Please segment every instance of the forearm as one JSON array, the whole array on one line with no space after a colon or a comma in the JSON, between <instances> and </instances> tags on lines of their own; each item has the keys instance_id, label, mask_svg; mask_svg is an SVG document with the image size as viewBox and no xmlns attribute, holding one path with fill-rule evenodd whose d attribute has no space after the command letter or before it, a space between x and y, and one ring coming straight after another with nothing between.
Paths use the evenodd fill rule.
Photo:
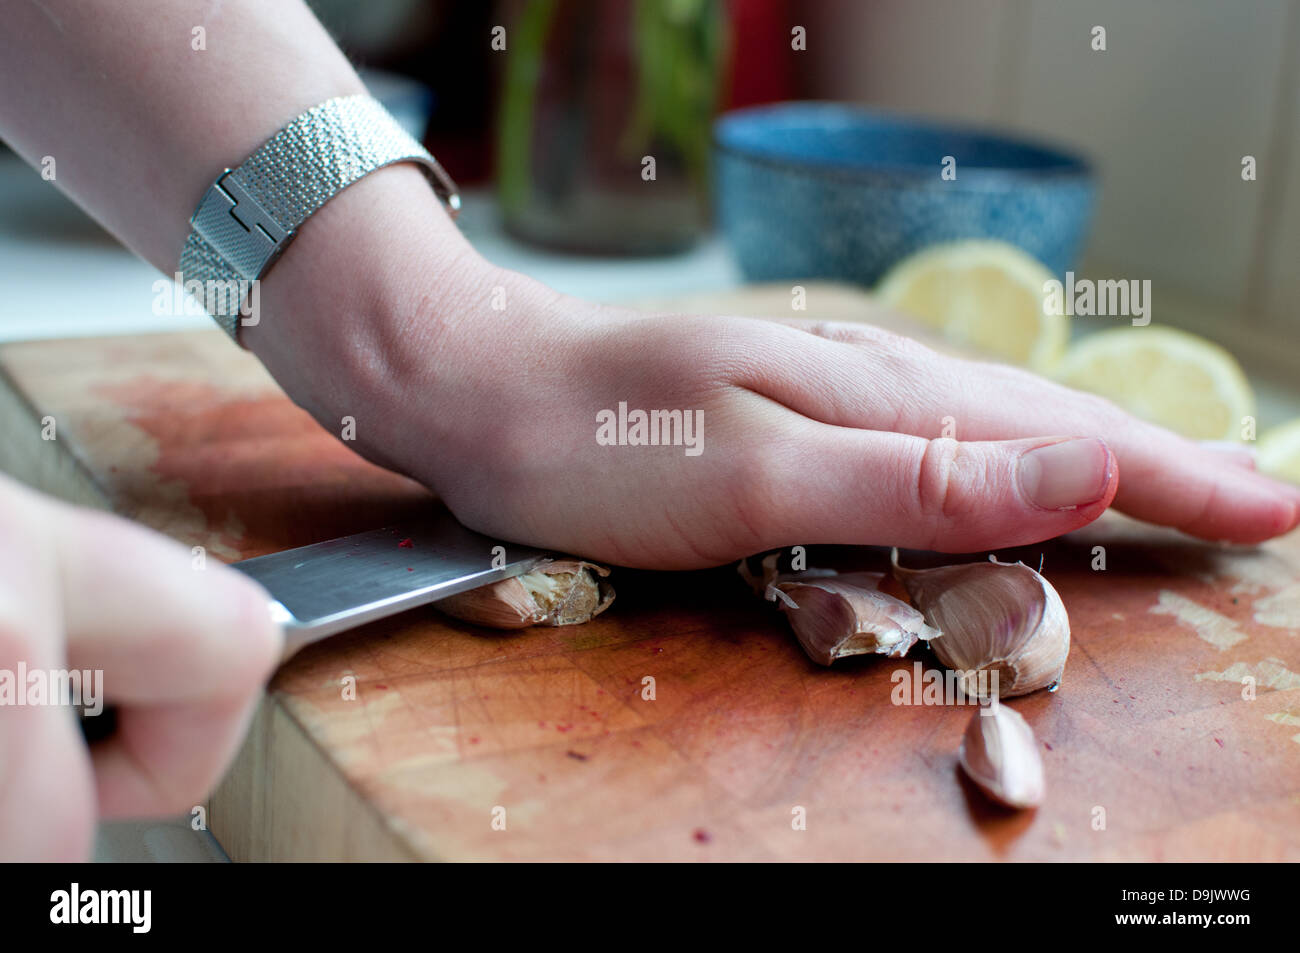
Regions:
<instances>
[{"instance_id":1,"label":"forearm","mask_svg":"<svg viewBox=\"0 0 1300 953\"><path fill-rule=\"evenodd\" d=\"M332 97L365 91L360 79L305 5L296 0L203 2L195 0L135 0L121 5L70 0L11 0L3 5L4 28L0 33L0 136L33 165L52 155L58 185L125 244L168 275L174 272L196 203L221 169L236 166L294 116ZM329 412L388 358L381 352L410 320L409 312L441 271L465 283L469 248L416 167L404 165L378 171L343 191L303 225L295 242L261 284L261 323L241 335L294 397L320 415ZM203 27L203 49L193 49L195 28Z\"/></svg>"},{"instance_id":2,"label":"forearm","mask_svg":"<svg viewBox=\"0 0 1300 953\"><path fill-rule=\"evenodd\" d=\"M340 51L304 5L293 0L205 2L193 0L139 0L117 4L53 0L12 0L4 4L4 28L0 35L0 135L33 166L49 155L56 159L56 183L129 247L164 271L174 270L194 207L218 171L240 162L289 119L330 97L361 92L365 89ZM205 50L191 48L194 28L203 27Z\"/></svg>"}]
</instances>

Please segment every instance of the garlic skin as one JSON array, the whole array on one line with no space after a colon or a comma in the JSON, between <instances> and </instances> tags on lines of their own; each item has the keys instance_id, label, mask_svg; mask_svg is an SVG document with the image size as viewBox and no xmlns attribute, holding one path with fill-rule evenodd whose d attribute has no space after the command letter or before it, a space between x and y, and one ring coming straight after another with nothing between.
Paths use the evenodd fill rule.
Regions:
<instances>
[{"instance_id":1,"label":"garlic skin","mask_svg":"<svg viewBox=\"0 0 1300 953\"><path fill-rule=\"evenodd\" d=\"M965 732L959 754L960 765L971 780L994 800L1012 808L1027 809L1039 806L1045 798L1044 771L1036 739L1031 728L1020 715L1008 706L996 703L975 712Z\"/></svg>"},{"instance_id":2,"label":"garlic skin","mask_svg":"<svg viewBox=\"0 0 1300 953\"><path fill-rule=\"evenodd\" d=\"M777 582L827 577L839 575L836 570L813 568L798 571L780 572L777 567L780 551L769 553L761 560L760 575L756 576L750 569L748 559L741 559L737 567L739 575L751 588L755 594L770 601L782 599L776 587Z\"/></svg>"},{"instance_id":3,"label":"garlic skin","mask_svg":"<svg viewBox=\"0 0 1300 953\"><path fill-rule=\"evenodd\" d=\"M1068 616L1059 595L1042 575L1022 563L1002 563L995 560L918 570L903 569L898 563L898 551L892 551L893 572L928 623L944 635L933 643L933 650L943 664L959 673L961 687L968 697L987 698L992 687L989 675L980 680L979 671L997 674L996 695L1006 699L1060 683L1069 650L1070 630Z\"/></svg>"},{"instance_id":4,"label":"garlic skin","mask_svg":"<svg viewBox=\"0 0 1300 953\"><path fill-rule=\"evenodd\" d=\"M877 589L885 574L873 572L833 573L829 571L813 570L814 575L799 573L779 579L769 585L781 598L781 608L789 618L792 628L808 656L818 664L829 666L838 658L866 654L880 654L900 658L920 639L931 640L940 634L927 625L920 611Z\"/></svg>"},{"instance_id":5,"label":"garlic skin","mask_svg":"<svg viewBox=\"0 0 1300 953\"><path fill-rule=\"evenodd\" d=\"M609 568L578 560L552 560L543 563L533 571L443 599L434 604L437 609L453 617L476 624L498 629L517 629L539 624L558 626L585 623L608 608L615 596L614 590L604 578L609 575Z\"/></svg>"},{"instance_id":6,"label":"garlic skin","mask_svg":"<svg viewBox=\"0 0 1300 953\"><path fill-rule=\"evenodd\" d=\"M739 575L757 596L763 597L768 586L775 578L778 572L776 567L780 552L773 552L761 560L761 575L757 576L751 571L748 558L742 558L737 565Z\"/></svg>"}]
</instances>

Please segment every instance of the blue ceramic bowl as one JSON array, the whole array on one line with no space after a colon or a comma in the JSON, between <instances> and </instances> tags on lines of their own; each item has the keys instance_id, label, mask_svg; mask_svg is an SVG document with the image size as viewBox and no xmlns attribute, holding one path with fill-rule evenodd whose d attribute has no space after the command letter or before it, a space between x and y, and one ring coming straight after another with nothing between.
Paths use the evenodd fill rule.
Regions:
<instances>
[{"instance_id":1,"label":"blue ceramic bowl","mask_svg":"<svg viewBox=\"0 0 1300 953\"><path fill-rule=\"evenodd\" d=\"M871 286L896 261L934 243L971 238L997 238L1022 247L1059 275L1074 265L1084 239L1096 193L1091 170L1084 160L1052 148L960 126L922 121L839 104L799 102L737 110L720 117L714 126L716 219L750 281L813 278L841 279ZM946 182L940 175L943 156L956 157L956 179Z\"/></svg>"}]
</instances>

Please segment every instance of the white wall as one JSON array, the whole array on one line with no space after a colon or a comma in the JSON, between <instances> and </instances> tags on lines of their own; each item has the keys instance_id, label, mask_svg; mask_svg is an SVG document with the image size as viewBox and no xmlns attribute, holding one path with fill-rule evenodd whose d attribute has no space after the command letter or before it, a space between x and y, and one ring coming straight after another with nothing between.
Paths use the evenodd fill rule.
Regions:
<instances>
[{"instance_id":1,"label":"white wall","mask_svg":"<svg viewBox=\"0 0 1300 953\"><path fill-rule=\"evenodd\" d=\"M795 16L807 19L812 94L939 116L979 120L1047 136L1082 150L1098 162L1103 187L1084 270L1152 280L1158 320L1189 326L1224 340L1243 356L1268 361L1293 348L1300 355L1296 302L1300 294L1300 0L811 0L794 3ZM1240 158L1248 153L1258 160L1258 181L1242 182ZM1107 51L1090 48L1092 26L1107 27Z\"/></svg>"}]
</instances>

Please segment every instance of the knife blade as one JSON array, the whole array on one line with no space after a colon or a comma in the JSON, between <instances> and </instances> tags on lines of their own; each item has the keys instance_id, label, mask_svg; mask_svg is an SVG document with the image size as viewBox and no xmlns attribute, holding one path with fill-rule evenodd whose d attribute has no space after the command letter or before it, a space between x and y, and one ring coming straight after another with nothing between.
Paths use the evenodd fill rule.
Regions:
<instances>
[{"instance_id":1,"label":"knife blade","mask_svg":"<svg viewBox=\"0 0 1300 953\"><path fill-rule=\"evenodd\" d=\"M554 554L493 539L464 528L447 510L428 517L233 563L232 567L260 583L272 597L269 606L272 618L284 628L286 645L284 657L328 636L475 588L529 572Z\"/></svg>"}]
</instances>

